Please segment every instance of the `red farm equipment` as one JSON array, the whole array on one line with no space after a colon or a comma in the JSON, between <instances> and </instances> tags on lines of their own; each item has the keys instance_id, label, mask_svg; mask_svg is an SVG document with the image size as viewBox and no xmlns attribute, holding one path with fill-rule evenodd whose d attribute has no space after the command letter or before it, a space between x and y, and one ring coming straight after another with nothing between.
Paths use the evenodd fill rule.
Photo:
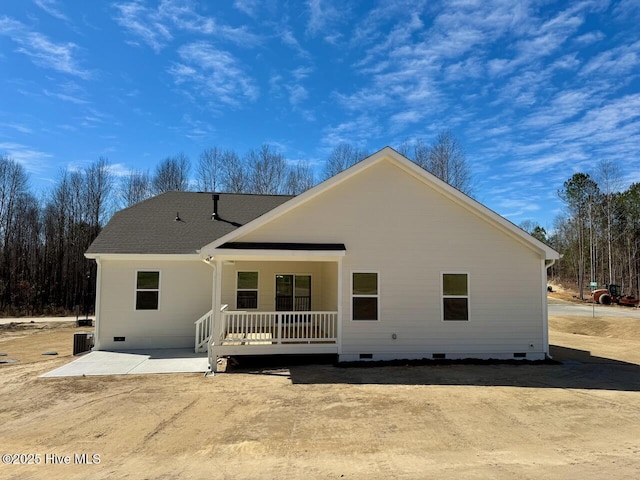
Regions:
<instances>
[{"instance_id":1,"label":"red farm equipment","mask_svg":"<svg viewBox=\"0 0 640 480\"><path fill-rule=\"evenodd\" d=\"M621 290L620 286L611 284L612 285L604 285L604 288L595 289L592 293L592 298L594 302L604 305L608 305L615 304L627 306L637 307L639 303L639 300L632 296L623 294Z\"/></svg>"}]
</instances>

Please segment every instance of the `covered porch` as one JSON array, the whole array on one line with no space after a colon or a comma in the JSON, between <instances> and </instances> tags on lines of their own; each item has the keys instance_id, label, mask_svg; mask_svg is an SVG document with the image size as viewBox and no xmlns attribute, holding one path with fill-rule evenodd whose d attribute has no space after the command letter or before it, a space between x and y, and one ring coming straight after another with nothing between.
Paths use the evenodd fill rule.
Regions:
<instances>
[{"instance_id":1,"label":"covered porch","mask_svg":"<svg viewBox=\"0 0 640 480\"><path fill-rule=\"evenodd\" d=\"M342 258L344 254L344 245L328 245L290 244L264 244L251 244L233 248L219 248L204 259L213 269L212 309L196 322L195 351L208 351L210 363L214 371L219 357L241 355L308 354L338 354L340 349L341 323Z\"/></svg>"}]
</instances>

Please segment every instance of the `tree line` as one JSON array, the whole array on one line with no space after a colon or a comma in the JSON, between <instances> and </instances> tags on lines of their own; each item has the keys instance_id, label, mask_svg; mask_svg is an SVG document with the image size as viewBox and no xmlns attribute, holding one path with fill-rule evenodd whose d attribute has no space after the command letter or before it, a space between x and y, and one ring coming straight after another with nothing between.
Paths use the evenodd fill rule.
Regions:
<instances>
[{"instance_id":1,"label":"tree line","mask_svg":"<svg viewBox=\"0 0 640 480\"><path fill-rule=\"evenodd\" d=\"M564 255L550 270L551 275L559 281L567 281L577 286L580 298L587 298L590 293L589 286L593 282L599 285L610 284L620 285L625 293L640 297L640 183L633 183L626 189L622 188L624 180L622 172L616 163L610 160L602 160L596 166L594 172L577 172L565 181L562 188L557 191L567 210L555 220L552 234L548 234L543 228L531 221L520 226Z\"/></svg>"},{"instance_id":2,"label":"tree line","mask_svg":"<svg viewBox=\"0 0 640 480\"><path fill-rule=\"evenodd\" d=\"M297 195L367 157L369 152L347 143L336 146L330 153L319 176L307 161L290 161L274 147L266 144L241 156L234 151L214 147L206 149L198 156L193 175L190 159L182 153L162 159L153 170L133 170L122 176L116 176L106 158L100 158L84 169L63 170L49 191L39 196L31 191L28 175L21 164L5 155L0 155L0 313L5 316L67 313L77 310L86 314L93 310L95 295L96 264L84 257L84 253L116 210L128 207L153 196L169 191L193 191ZM450 132L442 132L432 146L420 141L406 142L398 148L403 154L461 190L470 193L470 171L461 146Z\"/></svg>"}]
</instances>

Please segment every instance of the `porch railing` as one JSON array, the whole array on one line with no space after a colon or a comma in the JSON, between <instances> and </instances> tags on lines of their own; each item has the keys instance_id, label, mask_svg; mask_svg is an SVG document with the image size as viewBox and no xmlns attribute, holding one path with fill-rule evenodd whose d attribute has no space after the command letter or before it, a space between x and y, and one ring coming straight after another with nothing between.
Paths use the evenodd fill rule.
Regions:
<instances>
[{"instance_id":1,"label":"porch railing","mask_svg":"<svg viewBox=\"0 0 640 480\"><path fill-rule=\"evenodd\" d=\"M213 327L214 321L213 314L213 310L210 310L195 322L196 329L195 338L195 352L198 353L207 351L209 341L213 333ZM228 306L226 304L221 307L221 312L224 312Z\"/></svg>"},{"instance_id":2,"label":"porch railing","mask_svg":"<svg viewBox=\"0 0 640 480\"><path fill-rule=\"evenodd\" d=\"M216 343L220 345L273 345L286 344L337 343L337 311L282 312L261 312L227 311L222 313L222 317L220 333Z\"/></svg>"},{"instance_id":3,"label":"porch railing","mask_svg":"<svg viewBox=\"0 0 640 480\"><path fill-rule=\"evenodd\" d=\"M210 310L195 322L196 329L195 338L195 353L207 351L207 345L212 333L213 321L213 310Z\"/></svg>"}]
</instances>

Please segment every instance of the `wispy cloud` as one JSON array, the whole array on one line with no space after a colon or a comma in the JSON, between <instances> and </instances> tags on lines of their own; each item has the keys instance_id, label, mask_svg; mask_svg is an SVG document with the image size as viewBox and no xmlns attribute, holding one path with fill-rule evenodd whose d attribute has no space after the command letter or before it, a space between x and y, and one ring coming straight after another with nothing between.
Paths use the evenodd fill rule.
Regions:
<instances>
[{"instance_id":1,"label":"wispy cloud","mask_svg":"<svg viewBox=\"0 0 640 480\"><path fill-rule=\"evenodd\" d=\"M162 0L157 8L149 8L136 1L114 5L118 12L115 20L133 35L157 52L161 51L174 37L174 33L178 31L198 34L218 38L245 47L255 46L262 41L261 37L249 31L246 26L234 27L221 23L213 17L199 14L194 3L177 0Z\"/></svg>"},{"instance_id":2,"label":"wispy cloud","mask_svg":"<svg viewBox=\"0 0 640 480\"><path fill-rule=\"evenodd\" d=\"M0 123L0 127L8 128L24 134L29 134L33 133L33 130L29 127L25 125L16 123Z\"/></svg>"},{"instance_id":3,"label":"wispy cloud","mask_svg":"<svg viewBox=\"0 0 640 480\"><path fill-rule=\"evenodd\" d=\"M171 129L182 131L187 138L198 140L209 137L210 138L216 131L214 126L207 122L199 119L190 114L183 115L179 126L173 127Z\"/></svg>"},{"instance_id":4,"label":"wispy cloud","mask_svg":"<svg viewBox=\"0 0 640 480\"><path fill-rule=\"evenodd\" d=\"M82 105L90 103L89 101L85 99L87 95L83 88L74 82L66 82L58 85L58 91L52 91L45 88L43 91L44 95L55 98L78 105Z\"/></svg>"},{"instance_id":5,"label":"wispy cloud","mask_svg":"<svg viewBox=\"0 0 640 480\"><path fill-rule=\"evenodd\" d=\"M31 173L40 173L44 171L47 159L52 157L52 155L18 143L8 142L0 142L0 152L4 152L11 158L22 164L27 171Z\"/></svg>"},{"instance_id":6,"label":"wispy cloud","mask_svg":"<svg viewBox=\"0 0 640 480\"><path fill-rule=\"evenodd\" d=\"M575 43L581 46L585 46L590 45L599 41L605 38L605 34L600 31L593 31L576 37L574 40Z\"/></svg>"},{"instance_id":7,"label":"wispy cloud","mask_svg":"<svg viewBox=\"0 0 640 480\"><path fill-rule=\"evenodd\" d=\"M302 58L307 58L311 57L310 53L305 49L304 49L291 30L287 27L282 27L284 28L280 28L277 34L283 44L287 46L293 50Z\"/></svg>"},{"instance_id":8,"label":"wispy cloud","mask_svg":"<svg viewBox=\"0 0 640 480\"><path fill-rule=\"evenodd\" d=\"M309 35L314 36L321 35L327 43L334 44L343 36L336 29L337 26L345 22L349 16L349 6L348 2L340 2L338 6L333 4L331 0L307 0L308 21L306 30Z\"/></svg>"},{"instance_id":9,"label":"wispy cloud","mask_svg":"<svg viewBox=\"0 0 640 480\"><path fill-rule=\"evenodd\" d=\"M540 107L540 109L533 114L528 116L523 123L529 127L548 128L563 122L573 117L591 106L598 101L598 97L585 90L567 90L557 94L551 102Z\"/></svg>"},{"instance_id":10,"label":"wispy cloud","mask_svg":"<svg viewBox=\"0 0 640 480\"><path fill-rule=\"evenodd\" d=\"M635 43L614 48L603 52L597 55L586 64L580 72L582 76L591 75L596 72L603 73L608 76L611 75L623 75L637 70L638 65L640 65L640 41L636 41Z\"/></svg>"},{"instance_id":11,"label":"wispy cloud","mask_svg":"<svg viewBox=\"0 0 640 480\"><path fill-rule=\"evenodd\" d=\"M131 173L132 169L121 163L108 164L108 170L113 176L118 177L123 177L127 176Z\"/></svg>"},{"instance_id":12,"label":"wispy cloud","mask_svg":"<svg viewBox=\"0 0 640 480\"><path fill-rule=\"evenodd\" d=\"M176 62L169 70L178 85L188 84L193 86L202 97L211 98L230 106L240 106L242 100L254 101L259 96L259 88L231 53L218 49L208 42L195 42L178 48L178 52L181 62Z\"/></svg>"},{"instance_id":13,"label":"wispy cloud","mask_svg":"<svg viewBox=\"0 0 640 480\"><path fill-rule=\"evenodd\" d=\"M391 126L391 133L396 133L401 131L409 125L418 123L424 118L425 114L424 112L415 110L410 110L401 112L395 114L390 117L389 122Z\"/></svg>"},{"instance_id":14,"label":"wispy cloud","mask_svg":"<svg viewBox=\"0 0 640 480\"><path fill-rule=\"evenodd\" d=\"M17 51L31 58L36 65L63 73L86 79L90 77L89 72L79 66L75 55L79 48L75 43L56 43L50 40L44 35L38 32L33 31L19 21L4 16L0 18L0 35L4 35L10 37L18 46Z\"/></svg>"},{"instance_id":15,"label":"wispy cloud","mask_svg":"<svg viewBox=\"0 0 640 480\"><path fill-rule=\"evenodd\" d=\"M382 127L373 117L363 114L352 120L343 122L335 126L330 126L324 129L322 143L328 148L332 148L343 143L347 143L358 146L366 146L369 141L382 133Z\"/></svg>"},{"instance_id":16,"label":"wispy cloud","mask_svg":"<svg viewBox=\"0 0 640 480\"><path fill-rule=\"evenodd\" d=\"M118 11L116 18L117 22L135 36L138 37L155 51L159 52L173 37L169 29L164 24L162 19L157 18L157 13L137 2L116 4L115 7Z\"/></svg>"},{"instance_id":17,"label":"wispy cloud","mask_svg":"<svg viewBox=\"0 0 640 480\"><path fill-rule=\"evenodd\" d=\"M251 17L256 17L258 13L259 5L260 7L261 1L259 0L234 0L234 7L240 11Z\"/></svg>"},{"instance_id":18,"label":"wispy cloud","mask_svg":"<svg viewBox=\"0 0 640 480\"><path fill-rule=\"evenodd\" d=\"M197 13L194 5L180 1L170 0L165 0L161 2L156 13L152 15L159 19L172 22L176 28L189 32L198 33L204 35L213 36L245 47L257 45L262 40L259 36L249 31L246 26L234 27L221 23L213 17L204 16Z\"/></svg>"},{"instance_id":19,"label":"wispy cloud","mask_svg":"<svg viewBox=\"0 0 640 480\"><path fill-rule=\"evenodd\" d=\"M47 13L53 17L63 21L68 22L69 18L59 10L58 5L56 0L34 0L35 4Z\"/></svg>"}]
</instances>

